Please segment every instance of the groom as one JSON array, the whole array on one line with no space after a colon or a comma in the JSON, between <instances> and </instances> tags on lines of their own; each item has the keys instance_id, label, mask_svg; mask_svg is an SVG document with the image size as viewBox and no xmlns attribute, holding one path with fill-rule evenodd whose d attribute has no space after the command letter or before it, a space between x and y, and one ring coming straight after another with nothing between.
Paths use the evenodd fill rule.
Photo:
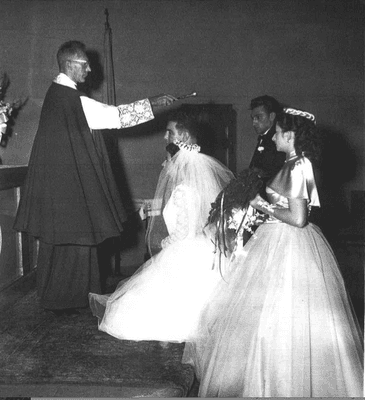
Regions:
<instances>
[{"instance_id":1,"label":"groom","mask_svg":"<svg viewBox=\"0 0 365 400\"><path fill-rule=\"evenodd\" d=\"M250 163L249 168L257 168L263 171L263 175L262 177L265 184L270 178L274 177L284 164L285 158L285 154L276 150L276 146L272 140L276 130L276 115L282 111L282 107L276 99L268 95L264 95L253 99L252 99L250 104L251 116L253 127L258 136L258 141Z\"/></svg>"}]
</instances>

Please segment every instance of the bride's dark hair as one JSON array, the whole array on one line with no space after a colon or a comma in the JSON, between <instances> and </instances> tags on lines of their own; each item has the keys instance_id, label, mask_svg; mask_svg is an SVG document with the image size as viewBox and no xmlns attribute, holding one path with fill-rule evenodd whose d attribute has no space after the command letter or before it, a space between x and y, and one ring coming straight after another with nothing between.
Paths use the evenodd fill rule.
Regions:
<instances>
[{"instance_id":1,"label":"bride's dark hair","mask_svg":"<svg viewBox=\"0 0 365 400\"><path fill-rule=\"evenodd\" d=\"M167 121L176 122L176 127L179 132L187 131L191 137L198 141L200 131L200 127L196 117L192 112L187 112L182 109L178 109L169 113L167 117Z\"/></svg>"},{"instance_id":2,"label":"bride's dark hair","mask_svg":"<svg viewBox=\"0 0 365 400\"><path fill-rule=\"evenodd\" d=\"M168 114L167 121L176 122L176 129L180 132L186 131L198 143L199 129L199 125L196 118L193 114L186 112L182 109L178 109L173 111ZM180 150L178 146L174 143L170 143L166 146L166 150L170 153L171 157L172 157Z\"/></svg>"}]
</instances>

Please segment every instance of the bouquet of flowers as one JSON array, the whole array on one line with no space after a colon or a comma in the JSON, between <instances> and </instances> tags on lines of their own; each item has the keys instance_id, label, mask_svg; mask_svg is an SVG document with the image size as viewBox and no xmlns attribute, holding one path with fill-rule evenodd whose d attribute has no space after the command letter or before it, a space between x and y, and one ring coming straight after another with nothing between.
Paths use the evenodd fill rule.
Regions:
<instances>
[{"instance_id":1,"label":"bouquet of flowers","mask_svg":"<svg viewBox=\"0 0 365 400\"><path fill-rule=\"evenodd\" d=\"M14 111L19 109L21 105L21 101L17 100L10 103L5 101L6 91L10 83L7 75L4 73L0 79L0 145L3 145L3 141L4 137L8 132L9 122L14 114L13 113Z\"/></svg>"},{"instance_id":2,"label":"bouquet of flowers","mask_svg":"<svg viewBox=\"0 0 365 400\"><path fill-rule=\"evenodd\" d=\"M250 206L250 201L254 198L261 188L263 184L261 177L261 171L252 168L244 170L223 189L217 197L211 208L208 220L208 224L213 224L216 226L215 233L215 248L226 256L226 252L232 253L237 244L238 238L243 246L250 236L254 234L253 227L264 222L263 217Z\"/></svg>"}]
</instances>

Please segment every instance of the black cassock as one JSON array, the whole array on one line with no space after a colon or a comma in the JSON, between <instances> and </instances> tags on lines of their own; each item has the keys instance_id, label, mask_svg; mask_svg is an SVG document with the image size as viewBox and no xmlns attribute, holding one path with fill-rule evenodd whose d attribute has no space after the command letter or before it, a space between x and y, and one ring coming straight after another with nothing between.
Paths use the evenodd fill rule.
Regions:
<instances>
[{"instance_id":1,"label":"black cassock","mask_svg":"<svg viewBox=\"0 0 365 400\"><path fill-rule=\"evenodd\" d=\"M93 137L86 120L80 98L83 94L76 90L53 82L45 97L38 128L29 162L28 171L14 226L16 230L26 232L40 241L40 246L37 269L38 292L42 307L54 309L88 306L88 295L90 291L100 293L100 283L97 256L97 246L106 239L120 235L126 216L113 176L105 146L101 137Z\"/></svg>"}]
</instances>

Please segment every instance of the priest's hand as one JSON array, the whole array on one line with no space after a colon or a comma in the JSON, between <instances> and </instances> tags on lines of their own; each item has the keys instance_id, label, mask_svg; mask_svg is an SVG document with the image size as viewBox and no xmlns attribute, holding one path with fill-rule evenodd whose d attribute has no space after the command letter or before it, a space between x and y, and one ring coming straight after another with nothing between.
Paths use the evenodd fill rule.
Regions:
<instances>
[{"instance_id":1,"label":"priest's hand","mask_svg":"<svg viewBox=\"0 0 365 400\"><path fill-rule=\"evenodd\" d=\"M167 94L161 94L161 95L150 97L149 100L151 104L153 110L154 112L155 108L168 106L172 104L173 102L178 100L177 98L171 95Z\"/></svg>"}]
</instances>

